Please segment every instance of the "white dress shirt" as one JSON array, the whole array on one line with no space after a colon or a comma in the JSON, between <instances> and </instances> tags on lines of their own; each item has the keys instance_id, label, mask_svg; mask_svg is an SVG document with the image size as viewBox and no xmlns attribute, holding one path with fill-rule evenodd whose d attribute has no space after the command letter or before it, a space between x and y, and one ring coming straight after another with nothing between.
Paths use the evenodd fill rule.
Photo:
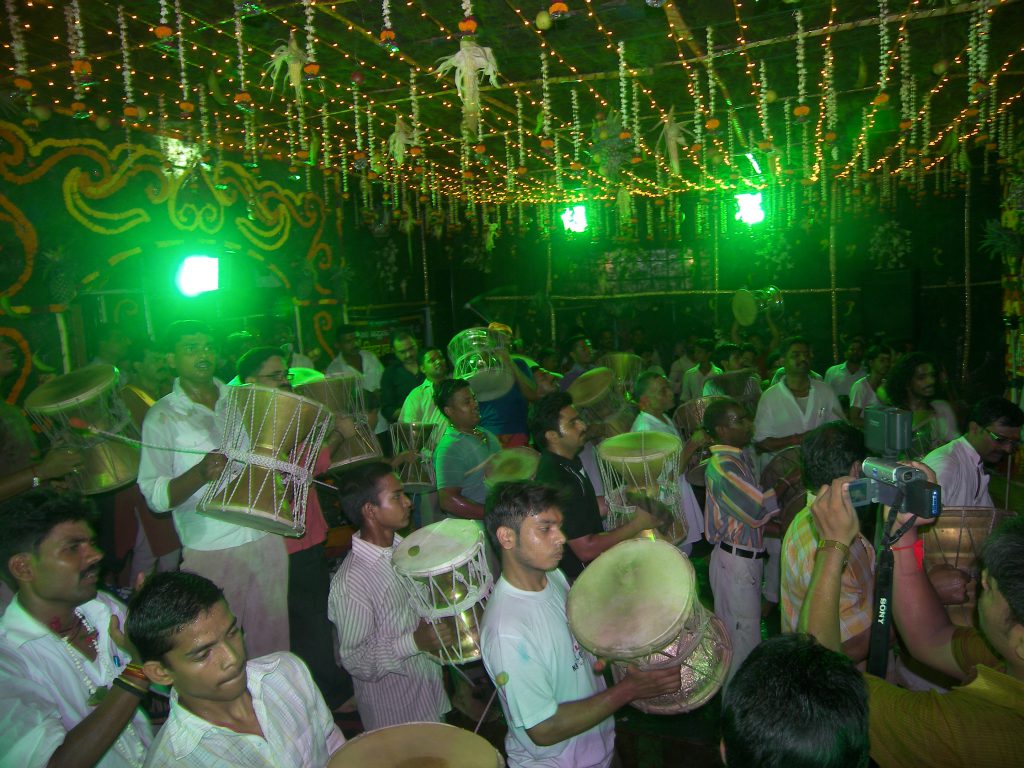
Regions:
<instances>
[{"instance_id":1,"label":"white dress shirt","mask_svg":"<svg viewBox=\"0 0 1024 768\"><path fill-rule=\"evenodd\" d=\"M206 490L206 485L202 486L179 506L171 508L169 493L170 482L199 463L207 452L221 447L218 416L222 417L227 399L227 385L213 379L220 393L215 411L190 399L180 385L180 379L175 379L171 392L153 405L146 414L142 431L142 447L138 478L138 484L151 509L157 512L172 511L175 528L184 548L207 551L227 549L255 541L268 534L264 531L219 520L197 513L196 509Z\"/></svg>"},{"instance_id":2,"label":"white dress shirt","mask_svg":"<svg viewBox=\"0 0 1024 768\"><path fill-rule=\"evenodd\" d=\"M212 766L232 766L236 768L322 768L345 741L304 663L291 653L280 652L247 661L247 685L263 736L239 733L204 720L180 704L176 691L172 690L170 715L160 731L146 761L146 768L208 768Z\"/></svg>"},{"instance_id":3,"label":"white dress shirt","mask_svg":"<svg viewBox=\"0 0 1024 768\"><path fill-rule=\"evenodd\" d=\"M922 461L935 471L941 490L941 499L943 506L956 507L980 507L995 508L988 489L990 477L984 472L982 458L964 435L933 450Z\"/></svg>"},{"instance_id":4,"label":"white dress shirt","mask_svg":"<svg viewBox=\"0 0 1024 768\"><path fill-rule=\"evenodd\" d=\"M852 386L850 392L850 406L859 408L862 411L868 407L880 404L880 400L875 390L870 383L869 377L865 376L856 381Z\"/></svg>"},{"instance_id":5,"label":"white dress shirt","mask_svg":"<svg viewBox=\"0 0 1024 768\"><path fill-rule=\"evenodd\" d=\"M434 400L434 383L426 379L409 393L404 402L399 414L398 422L425 422L439 425L436 431L443 432L448 422L447 417L438 409Z\"/></svg>"},{"instance_id":6,"label":"white dress shirt","mask_svg":"<svg viewBox=\"0 0 1024 768\"><path fill-rule=\"evenodd\" d=\"M413 637L420 620L406 591L392 565L392 554L403 538L395 534L392 546L386 549L367 542L357 533L352 540L352 548L332 579L328 604L328 616L337 628L341 661L353 678L360 716L367 731L387 726L413 722L438 722L451 707L444 689L440 664L418 648Z\"/></svg>"},{"instance_id":7,"label":"white dress shirt","mask_svg":"<svg viewBox=\"0 0 1024 768\"><path fill-rule=\"evenodd\" d=\"M759 402L755 419L754 444L773 437L786 437L807 432L822 424L836 420L846 420L843 411L833 390L825 382L809 378L809 395L798 402L783 380L765 390ZM761 454L761 468L765 468L777 452L766 452Z\"/></svg>"},{"instance_id":8,"label":"white dress shirt","mask_svg":"<svg viewBox=\"0 0 1024 768\"><path fill-rule=\"evenodd\" d=\"M89 692L83 673L94 688L108 687L131 660L110 638L108 629L112 615L116 615L124 627L125 606L100 592L96 598L78 607L87 622L98 631L96 661L91 661L67 644L27 612L15 596L0 620L0 764L20 768L41 768L47 764L68 733L95 710L88 704ZM138 708L132 720L96 765L100 768L124 768L141 765L152 738L152 728L145 714Z\"/></svg>"}]
</instances>

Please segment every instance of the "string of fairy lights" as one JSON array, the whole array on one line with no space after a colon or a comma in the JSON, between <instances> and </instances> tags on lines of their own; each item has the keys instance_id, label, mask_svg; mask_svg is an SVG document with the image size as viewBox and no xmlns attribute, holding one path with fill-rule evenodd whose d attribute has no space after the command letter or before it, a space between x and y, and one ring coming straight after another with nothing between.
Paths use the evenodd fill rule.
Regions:
<instances>
[{"instance_id":1,"label":"string of fairy lights","mask_svg":"<svg viewBox=\"0 0 1024 768\"><path fill-rule=\"evenodd\" d=\"M632 220L642 199L649 225L657 208L676 195L787 187L798 181L805 194L825 199L832 179L866 190L873 183L891 198L891 177L922 191L926 173L961 162L967 147L982 146L985 166L1006 159L1013 125L1009 114L1021 97L1002 83L1023 46L992 68L989 45L994 13L1011 0L978 0L965 9L967 46L935 71L931 87L913 79L910 21L922 10L917 0L894 12L889 0L877 0L878 73L848 148L838 152L841 93L837 93L833 38L837 1L821 30L809 28L803 11L793 13L794 37L785 39L795 62L796 92L780 97L772 87L772 58L754 54L744 0L732 0L732 30L707 27L694 34L673 2L665 6L665 28L675 49L682 85L668 95L629 63L630 41L620 36L591 0L552 4L549 16L590 26L607 55L608 70L588 73L514 0L504 1L538 45L535 80L515 83L497 71L498 86L482 92L473 136L456 126L463 106L453 77L434 77L432 63L418 60L402 33L405 14L433 24L442 38L453 43L474 36L480 23L469 0L463 0L462 19L436 16L414 0L398 5L382 0L379 22L356 23L330 2L307 0L269 10L247 0L234 0L230 18L210 21L188 0L159 0L143 8L106 1L53 3L4 0L6 80L24 96L29 128L54 107L79 119L120 120L129 144L133 130L167 133L195 142L203 155L238 153L249 167L282 160L312 190L311 171L323 172L323 197L349 199L353 183L365 207L380 199L397 208L414 204L520 207L530 205L630 198ZM612 177L590 162L583 115L606 115L617 108L626 160ZM716 71L725 57L739 57L750 88L738 108ZM280 24L283 47L269 51L246 37L246 19L257 14ZM964 108L936 123L933 106L964 69L967 83ZM881 111L898 108L899 135L872 158L873 137ZM401 121L411 122L409 161L400 162L386 149ZM93 85L120 80L122 97L89 94ZM350 80L333 79L324 61L342 61ZM64 24L30 24L43 11L64 16ZM685 169L668 161L669 126ZM99 6L116 22L109 30L89 13ZM766 170L749 173L741 158L760 157ZM820 58L810 56L808 38L821 34ZM525 125L527 112L541 116L538 135ZM66 33L43 41L35 28L60 29ZM375 46L360 55L346 35ZM807 93L817 61L817 93ZM255 72L276 62L275 77ZM151 51L159 51L164 67L153 67ZM160 97L158 114L151 120L147 109ZM332 40L321 36L321 24L329 22ZM602 91L601 82L614 84L615 95ZM714 42L733 38L724 49ZM745 124L741 110L753 112Z\"/></svg>"}]
</instances>

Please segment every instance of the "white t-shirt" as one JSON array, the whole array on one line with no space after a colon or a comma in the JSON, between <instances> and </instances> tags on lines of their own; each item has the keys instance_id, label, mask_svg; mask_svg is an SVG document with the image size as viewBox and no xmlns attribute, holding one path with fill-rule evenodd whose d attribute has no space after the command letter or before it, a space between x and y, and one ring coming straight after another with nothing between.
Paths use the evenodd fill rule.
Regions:
<instances>
[{"instance_id":1,"label":"white t-shirt","mask_svg":"<svg viewBox=\"0 0 1024 768\"><path fill-rule=\"evenodd\" d=\"M812 378L809 381L809 394L807 398L796 399L783 380L766 390L759 402L755 419L754 444L772 437L786 437L807 432L822 424L836 420L846 420L842 409L833 390L825 383ZM761 456L761 469L765 467L778 452L763 452Z\"/></svg>"},{"instance_id":2,"label":"white t-shirt","mask_svg":"<svg viewBox=\"0 0 1024 768\"><path fill-rule=\"evenodd\" d=\"M560 704L589 698L606 689L603 678L593 672L594 657L576 642L568 627L565 610L569 585L563 573L558 569L547 572L547 586L539 592L527 592L514 587L501 576L488 602L482 623L481 640L484 664L492 681L507 674L507 682L497 688L509 728L505 744L510 768L608 768L614 755L614 719L610 717L583 733L554 745L542 747L533 743L526 731L553 716Z\"/></svg>"},{"instance_id":3,"label":"white t-shirt","mask_svg":"<svg viewBox=\"0 0 1024 768\"><path fill-rule=\"evenodd\" d=\"M866 372L863 366L859 366L857 370L852 373L849 370L845 361L827 369L824 379L824 381L832 387L837 396L849 396L850 394L852 385L859 379L865 376Z\"/></svg>"},{"instance_id":4,"label":"white t-shirt","mask_svg":"<svg viewBox=\"0 0 1024 768\"><path fill-rule=\"evenodd\" d=\"M880 400L875 390L871 385L868 377L865 376L855 381L850 391L850 408L857 407L862 411L868 407L880 404Z\"/></svg>"}]
</instances>

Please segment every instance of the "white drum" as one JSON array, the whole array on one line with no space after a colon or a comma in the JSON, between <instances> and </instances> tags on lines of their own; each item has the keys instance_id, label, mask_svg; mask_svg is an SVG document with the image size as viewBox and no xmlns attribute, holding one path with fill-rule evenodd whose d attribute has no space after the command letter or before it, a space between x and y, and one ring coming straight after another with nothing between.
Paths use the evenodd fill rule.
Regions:
<instances>
[{"instance_id":1,"label":"white drum","mask_svg":"<svg viewBox=\"0 0 1024 768\"><path fill-rule=\"evenodd\" d=\"M396 422L390 426L390 431L394 455L410 452L415 453L417 458L412 461L402 463L395 469L407 494L422 494L434 492L436 488L435 473L433 461L433 446L436 440L434 433L439 430L437 424L426 422Z\"/></svg>"},{"instance_id":2,"label":"white drum","mask_svg":"<svg viewBox=\"0 0 1024 768\"><path fill-rule=\"evenodd\" d=\"M723 683L731 662L731 644L723 623L701 605L697 597L696 575L688 558L667 542L634 539L620 543L603 553L590 563L570 589L567 604L567 615L572 633L578 642L597 657L635 664L642 669L679 668L680 688L677 693L632 702L633 706L647 713L672 714L690 711L706 703L715 695ZM611 672L618 682L628 669L625 663L613 663Z\"/></svg>"},{"instance_id":3,"label":"white drum","mask_svg":"<svg viewBox=\"0 0 1024 768\"><path fill-rule=\"evenodd\" d=\"M464 729L441 723L409 723L386 727L361 734L345 743L330 759L326 768L504 768L506 762L493 746L482 737Z\"/></svg>"},{"instance_id":4,"label":"white drum","mask_svg":"<svg viewBox=\"0 0 1024 768\"><path fill-rule=\"evenodd\" d=\"M603 437L624 433L630 430L637 412L635 407L628 403L623 393L618 386L616 376L610 368L593 368L580 375L568 388L576 410L592 430L591 437Z\"/></svg>"},{"instance_id":5,"label":"white drum","mask_svg":"<svg viewBox=\"0 0 1024 768\"><path fill-rule=\"evenodd\" d=\"M604 523L608 530L620 527L635 515L639 504L648 499L658 503L650 506L653 512L663 519L656 534L676 544L686 540L689 528L683 509L679 480L679 463L682 447L681 440L673 435L651 431L645 432L632 432L608 438L597 447L597 458L609 511Z\"/></svg>"},{"instance_id":6,"label":"white drum","mask_svg":"<svg viewBox=\"0 0 1024 768\"><path fill-rule=\"evenodd\" d=\"M317 456L333 421L328 409L320 403L283 390L244 385L228 387L226 391L225 422L220 449L228 458L219 480L208 484L197 511L209 517L288 536L301 536L305 529L305 508Z\"/></svg>"},{"instance_id":7,"label":"white drum","mask_svg":"<svg viewBox=\"0 0 1024 768\"><path fill-rule=\"evenodd\" d=\"M454 336L448 346L448 353L454 367L453 374L455 378L468 380L473 391L479 401L489 401L501 397L510 391L515 383L514 374L506 366L498 351L505 349L508 339L507 334L485 328L469 328Z\"/></svg>"},{"instance_id":8,"label":"white drum","mask_svg":"<svg viewBox=\"0 0 1024 768\"><path fill-rule=\"evenodd\" d=\"M486 559L485 538L481 525L475 521L449 518L419 529L403 540L393 554L392 563L409 595L416 613L431 624L445 623L454 631L455 642L433 654L445 663L460 664L481 659L480 628L484 606L493 586L493 578Z\"/></svg>"}]
</instances>

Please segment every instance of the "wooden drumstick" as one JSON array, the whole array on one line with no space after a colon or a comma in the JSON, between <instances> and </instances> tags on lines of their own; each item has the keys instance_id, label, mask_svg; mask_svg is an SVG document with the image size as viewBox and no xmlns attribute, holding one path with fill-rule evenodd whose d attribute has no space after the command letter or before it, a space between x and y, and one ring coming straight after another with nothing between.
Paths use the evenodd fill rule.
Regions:
<instances>
[{"instance_id":1,"label":"wooden drumstick","mask_svg":"<svg viewBox=\"0 0 1024 768\"><path fill-rule=\"evenodd\" d=\"M499 687L504 687L508 681L508 674L505 672L499 672L495 679L495 688L485 707L477 724L473 731L475 735L479 730L486 718L497 694Z\"/></svg>"}]
</instances>

